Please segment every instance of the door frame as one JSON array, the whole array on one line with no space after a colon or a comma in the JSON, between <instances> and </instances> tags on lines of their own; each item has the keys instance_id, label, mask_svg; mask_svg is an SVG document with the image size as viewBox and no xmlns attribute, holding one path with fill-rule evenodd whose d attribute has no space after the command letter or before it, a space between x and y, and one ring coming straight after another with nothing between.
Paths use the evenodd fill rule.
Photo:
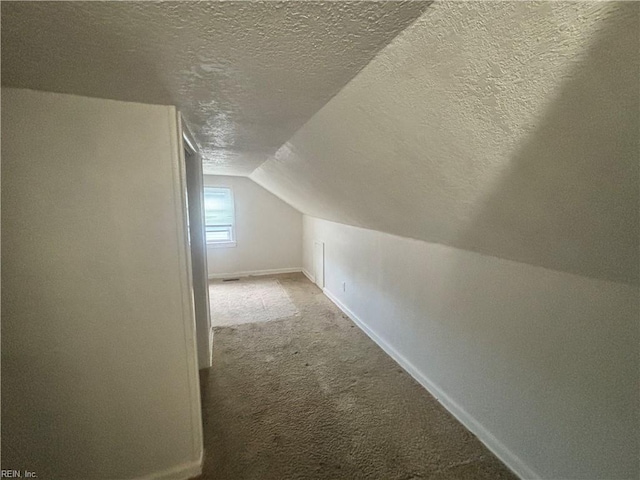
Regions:
<instances>
[{"instance_id":1,"label":"door frame","mask_svg":"<svg viewBox=\"0 0 640 480\"><path fill-rule=\"evenodd\" d=\"M191 265L191 289L193 297L196 328L196 338L198 350L198 363L199 369L211 368L212 364L212 334L208 282L207 247L206 241L204 199L204 183L202 161L197 144L186 123L181 118L181 128L184 152L188 154L184 156L186 198L188 199L187 215L189 216L188 244L190 252Z\"/></svg>"},{"instance_id":2,"label":"door frame","mask_svg":"<svg viewBox=\"0 0 640 480\"><path fill-rule=\"evenodd\" d=\"M203 436L200 382L198 371L198 355L196 325L193 291L193 279L188 227L187 222L188 217L186 197L187 189L186 177L184 128L182 118L175 108L172 117L172 131L171 140L174 158L172 163L173 185L173 196L177 225L178 259L180 270L180 276L179 280L182 293L183 322L185 346L187 357L188 381L191 400L191 412L192 444L194 455L200 474L203 457Z\"/></svg>"}]
</instances>

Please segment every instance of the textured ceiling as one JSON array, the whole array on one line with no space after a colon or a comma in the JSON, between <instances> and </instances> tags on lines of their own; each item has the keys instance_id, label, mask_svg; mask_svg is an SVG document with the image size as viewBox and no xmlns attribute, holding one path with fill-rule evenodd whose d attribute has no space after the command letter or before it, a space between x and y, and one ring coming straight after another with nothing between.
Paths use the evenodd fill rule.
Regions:
<instances>
[{"instance_id":1,"label":"textured ceiling","mask_svg":"<svg viewBox=\"0 0 640 480\"><path fill-rule=\"evenodd\" d=\"M2 85L147 103L172 104L179 106L201 147L207 173L246 175L275 151L324 104L333 96L395 36L423 12L429 3L421 2L148 2L2 2Z\"/></svg>"},{"instance_id":2,"label":"textured ceiling","mask_svg":"<svg viewBox=\"0 0 640 480\"><path fill-rule=\"evenodd\" d=\"M639 3L535 2L436 2L412 25L403 32L283 146L274 157L255 170L251 178L303 212L318 217L582 275L631 283L638 283L639 251L640 78Z\"/></svg>"}]
</instances>

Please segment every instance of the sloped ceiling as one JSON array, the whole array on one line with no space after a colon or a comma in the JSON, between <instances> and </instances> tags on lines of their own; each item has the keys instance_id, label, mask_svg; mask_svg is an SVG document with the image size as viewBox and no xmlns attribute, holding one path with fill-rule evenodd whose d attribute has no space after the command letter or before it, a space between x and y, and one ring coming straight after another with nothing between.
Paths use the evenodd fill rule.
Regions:
<instances>
[{"instance_id":1,"label":"sloped ceiling","mask_svg":"<svg viewBox=\"0 0 640 480\"><path fill-rule=\"evenodd\" d=\"M278 149L305 122L349 81L386 44L425 10L429 2L339 2L334 1L240 2L2 2L2 85L137 102L178 105L202 148L206 173L246 175Z\"/></svg>"},{"instance_id":2,"label":"sloped ceiling","mask_svg":"<svg viewBox=\"0 0 640 480\"><path fill-rule=\"evenodd\" d=\"M389 45L375 59L266 162L253 172L251 178L306 214L581 275L638 284L639 254L639 92L639 3L527 2L437 2Z\"/></svg>"}]
</instances>

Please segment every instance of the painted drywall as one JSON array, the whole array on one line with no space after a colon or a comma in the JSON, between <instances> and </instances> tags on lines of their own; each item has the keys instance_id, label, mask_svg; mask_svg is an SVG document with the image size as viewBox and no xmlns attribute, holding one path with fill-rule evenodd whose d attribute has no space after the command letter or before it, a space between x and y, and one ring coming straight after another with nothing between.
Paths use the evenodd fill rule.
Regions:
<instances>
[{"instance_id":1,"label":"painted drywall","mask_svg":"<svg viewBox=\"0 0 640 480\"><path fill-rule=\"evenodd\" d=\"M41 3L21 2L2 4L3 85L149 103L178 105L201 147L206 173L247 175L286 141L307 120L347 83L389 41L423 12L429 2L411 1L364 2L357 1L270 2L93 2Z\"/></svg>"},{"instance_id":2,"label":"painted drywall","mask_svg":"<svg viewBox=\"0 0 640 480\"><path fill-rule=\"evenodd\" d=\"M228 187L232 188L234 196L236 225L236 246L225 248L208 247L208 268L210 277L223 277L229 274L265 273L280 271L300 271L302 264L302 214L249 179L244 177L204 175L204 185Z\"/></svg>"},{"instance_id":3,"label":"painted drywall","mask_svg":"<svg viewBox=\"0 0 640 480\"><path fill-rule=\"evenodd\" d=\"M564 273L430 243L304 216L304 268L312 277L314 241L325 241L325 287L328 295L345 308L381 344L523 478L568 479L638 479L638 423L640 410L638 303L638 287Z\"/></svg>"},{"instance_id":4,"label":"painted drywall","mask_svg":"<svg viewBox=\"0 0 640 480\"><path fill-rule=\"evenodd\" d=\"M635 2L442 2L437 2L379 53L346 87L304 125L273 157L252 173L251 178L305 214L595 278L638 284L640 263L639 246L640 95L639 4Z\"/></svg>"},{"instance_id":5,"label":"painted drywall","mask_svg":"<svg viewBox=\"0 0 640 480\"><path fill-rule=\"evenodd\" d=\"M202 451L201 422L192 300L188 289L187 256L180 186L178 125L175 108L3 88L2 93L2 441L2 468L34 471L42 479L123 479L146 478L190 478L198 473Z\"/></svg>"}]
</instances>

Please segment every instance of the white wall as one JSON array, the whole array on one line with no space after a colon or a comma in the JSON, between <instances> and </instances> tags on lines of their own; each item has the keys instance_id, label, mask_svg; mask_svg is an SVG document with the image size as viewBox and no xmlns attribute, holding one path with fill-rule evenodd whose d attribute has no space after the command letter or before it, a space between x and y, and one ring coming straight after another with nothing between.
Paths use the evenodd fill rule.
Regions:
<instances>
[{"instance_id":1,"label":"white wall","mask_svg":"<svg viewBox=\"0 0 640 480\"><path fill-rule=\"evenodd\" d=\"M208 262L209 276L224 276L228 274L241 274L249 272L262 272L274 270L283 270L300 271L302 263L302 214L248 178L231 176L215 176L205 175L205 185L231 187L234 192L236 224L236 246L227 248L208 247Z\"/></svg>"},{"instance_id":2,"label":"white wall","mask_svg":"<svg viewBox=\"0 0 640 480\"><path fill-rule=\"evenodd\" d=\"M2 88L2 314L2 469L30 469L43 479L132 479L172 471L178 479L197 474L202 452L201 423L192 306L189 299L182 203L180 196L178 162L179 140L175 108Z\"/></svg>"},{"instance_id":3,"label":"white wall","mask_svg":"<svg viewBox=\"0 0 640 480\"><path fill-rule=\"evenodd\" d=\"M313 274L313 240L325 241L325 283L327 293L351 312L391 352L457 416L524 478L636 479L640 473L638 465L639 375L638 287L578 276L443 246L304 216L304 269Z\"/></svg>"}]
</instances>

